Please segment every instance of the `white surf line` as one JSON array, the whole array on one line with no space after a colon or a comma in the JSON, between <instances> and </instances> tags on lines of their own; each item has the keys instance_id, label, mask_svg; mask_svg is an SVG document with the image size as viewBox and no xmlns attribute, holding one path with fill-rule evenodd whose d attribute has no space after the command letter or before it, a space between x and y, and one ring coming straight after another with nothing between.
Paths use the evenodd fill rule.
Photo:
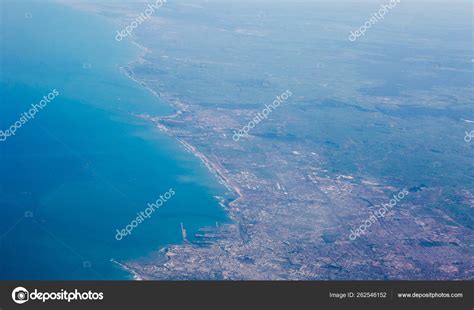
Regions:
<instances>
[{"instance_id":1,"label":"white surf line","mask_svg":"<svg viewBox=\"0 0 474 310\"><path fill-rule=\"evenodd\" d=\"M132 269L119 262L112 258L110 261L120 266L121 268L130 273L133 275L134 280L138 281L142 281L143 279Z\"/></svg>"}]
</instances>

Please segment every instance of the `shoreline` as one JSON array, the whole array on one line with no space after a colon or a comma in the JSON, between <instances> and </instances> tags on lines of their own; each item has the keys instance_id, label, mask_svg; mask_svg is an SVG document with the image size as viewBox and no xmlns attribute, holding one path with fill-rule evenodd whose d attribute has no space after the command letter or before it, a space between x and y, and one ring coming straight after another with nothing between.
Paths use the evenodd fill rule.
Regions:
<instances>
[{"instance_id":1,"label":"shoreline","mask_svg":"<svg viewBox=\"0 0 474 310\"><path fill-rule=\"evenodd\" d=\"M137 272L123 264L119 262L112 258L113 259L110 259L111 262L119 266L120 268L129 273L133 276L133 280L138 281L142 281L144 280Z\"/></svg>"},{"instance_id":2,"label":"shoreline","mask_svg":"<svg viewBox=\"0 0 474 310\"><path fill-rule=\"evenodd\" d=\"M158 128L180 143L187 152L191 153L200 160L217 180L221 184L225 186L229 192L233 193L237 197L226 203L222 198L218 199L220 207L224 208L230 220L235 221L235 217L229 209L236 203L244 197L240 188L233 184L225 175L218 163L214 163L205 155L196 149L196 147L172 134L170 129L160 122L163 120L175 119L188 110L183 106L180 107L177 103L182 102L176 98L165 99L162 95L151 88L144 82L135 77L133 69L134 64L145 62L144 56L154 51L138 43L131 37L130 41L141 50L137 58L124 66L120 66L119 70L127 77L138 84L160 100L165 102L177 111L172 114L160 116L153 118L148 114L131 114L135 117L152 122ZM133 280L144 280L136 271L128 266L113 259L110 260L125 271L131 273ZM170 245L158 248L153 253L168 249ZM165 254L166 260L170 259ZM176 243L171 246L176 246Z\"/></svg>"},{"instance_id":3,"label":"shoreline","mask_svg":"<svg viewBox=\"0 0 474 310\"><path fill-rule=\"evenodd\" d=\"M212 174L216 175L218 179L226 188L235 193L238 197L231 202L229 202L229 205L243 197L243 196L239 187L230 184L231 182L218 167L216 163L212 162L209 158L189 143L171 134L168 128L160 122L162 120L178 118L185 111L181 110L179 106L175 104L170 100L165 99L157 92L150 87L143 81L141 81L130 74L127 70L130 70L133 74L133 64L141 62L139 61L144 61L144 56L154 51L138 43L134 39L130 39L131 42L139 48L142 52L135 61L133 60L125 66L120 67L120 70L129 78L140 85L142 87L150 92L159 99L165 102L176 110L175 113L168 115L160 116L155 120L148 115L134 115L134 116L147 120L156 124L158 128L164 131L177 140L186 150L190 152L201 160ZM177 98L175 102L180 102Z\"/></svg>"}]
</instances>

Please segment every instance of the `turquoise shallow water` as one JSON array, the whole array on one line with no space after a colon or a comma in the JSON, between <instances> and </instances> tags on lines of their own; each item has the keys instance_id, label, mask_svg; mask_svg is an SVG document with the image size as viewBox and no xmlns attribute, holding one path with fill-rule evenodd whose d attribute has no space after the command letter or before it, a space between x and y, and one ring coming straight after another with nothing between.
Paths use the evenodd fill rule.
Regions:
<instances>
[{"instance_id":1,"label":"turquoise shallow water","mask_svg":"<svg viewBox=\"0 0 474 310\"><path fill-rule=\"evenodd\" d=\"M177 142L161 133L151 125L130 115L143 112L159 115L173 113L172 109L122 74L119 67L133 60L139 52L133 45L114 41L115 29L103 19L51 3L2 1L1 8L0 130L4 130L19 119L20 115L55 88L61 94L17 131L16 135L0 143L0 279L125 279L131 277L112 263L109 259L124 260L145 256L165 245L181 242L180 222L184 222L189 236L202 227L228 221L214 196L221 195L225 190L193 155L185 152ZM171 187L177 193L147 220L135 229L132 235L119 242L115 238L115 229L121 229L151 202L155 201Z\"/></svg>"}]
</instances>

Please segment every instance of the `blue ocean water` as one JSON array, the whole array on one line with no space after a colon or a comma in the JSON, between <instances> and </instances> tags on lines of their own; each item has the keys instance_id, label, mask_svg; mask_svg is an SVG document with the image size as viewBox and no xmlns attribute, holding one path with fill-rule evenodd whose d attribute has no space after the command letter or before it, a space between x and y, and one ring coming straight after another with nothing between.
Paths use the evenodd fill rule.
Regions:
<instances>
[{"instance_id":1,"label":"blue ocean water","mask_svg":"<svg viewBox=\"0 0 474 310\"><path fill-rule=\"evenodd\" d=\"M53 3L42 1L2 1L0 5L1 15L0 46L0 130L5 130L18 120L21 115L55 88L60 94L0 146L0 279L127 279L129 275L109 260L125 260L145 256L165 245L181 242L180 222L184 224L190 236L201 227L227 221L227 217L214 196L223 194L225 190L193 155L185 152L175 140L161 133L152 125L133 116L132 113L149 113L153 115L164 115L172 113L172 109L121 73L119 67L132 61L140 51L130 43L114 41L115 29L106 20ZM116 229L121 229L152 202L171 188L177 193L129 236L120 241L115 240Z\"/></svg>"}]
</instances>

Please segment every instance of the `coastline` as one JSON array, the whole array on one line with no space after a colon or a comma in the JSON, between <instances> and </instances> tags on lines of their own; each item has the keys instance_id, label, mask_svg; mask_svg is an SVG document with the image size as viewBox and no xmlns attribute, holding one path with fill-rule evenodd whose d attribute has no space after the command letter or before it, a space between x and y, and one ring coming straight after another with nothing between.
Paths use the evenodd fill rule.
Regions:
<instances>
[{"instance_id":1,"label":"coastline","mask_svg":"<svg viewBox=\"0 0 474 310\"><path fill-rule=\"evenodd\" d=\"M194 146L173 134L169 128L162 124L161 120L168 120L177 118L187 111L185 104L180 104L180 100L176 98L167 98L153 89L144 82L135 77L133 69L134 64L140 64L145 62L144 56L154 51L138 43L132 37L129 39L141 52L138 57L131 61L126 65L119 67L119 70L126 76L149 92L160 100L165 102L177 111L172 114L156 117L152 117L148 114L131 114L134 116L151 122L163 132L177 140L187 152L191 153L203 163L211 174L223 185L237 197L227 202L223 198L215 197L219 202L220 206L225 209L226 213L232 221L235 221L235 216L230 210L237 202L244 198L242 191L239 187L233 184L225 174L224 169L219 163L216 163L211 160ZM146 280L133 268L126 265L126 262L121 263L113 259L110 260L125 271L131 274L134 280ZM171 248L180 245L173 244L157 248L153 253L162 253L167 260L169 260L167 253ZM189 245L194 246L188 242L184 243ZM217 227L213 229L218 229L221 227Z\"/></svg>"},{"instance_id":2,"label":"coastline","mask_svg":"<svg viewBox=\"0 0 474 310\"><path fill-rule=\"evenodd\" d=\"M144 280L145 279L141 278L139 274L132 269L123 264L119 262L114 259L110 259L111 262L117 265L118 265L118 267L125 271L129 273L133 276L133 280L140 281Z\"/></svg>"},{"instance_id":3,"label":"coastline","mask_svg":"<svg viewBox=\"0 0 474 310\"><path fill-rule=\"evenodd\" d=\"M197 150L194 146L170 133L170 131L166 126L161 123L161 120L173 119L179 116L187 110L183 109L183 105L177 105L180 101L177 99L173 100L171 99L165 99L162 95L151 88L145 82L138 79L133 76L133 65L137 63L144 63L144 56L152 52L152 50L137 43L134 39L130 39L131 42L139 48L143 52L134 60L133 60L125 66L120 67L120 70L129 78L151 93L159 99L165 102L177 111L173 114L152 118L148 115L133 115L139 118L151 121L161 130L167 133L178 141L189 152L201 160L210 172L217 177L218 180L229 190L235 193L238 197L228 204L230 204L243 197L241 189L231 183L231 181L226 177L222 167L219 167L219 164L212 161L201 152Z\"/></svg>"},{"instance_id":4,"label":"coastline","mask_svg":"<svg viewBox=\"0 0 474 310\"><path fill-rule=\"evenodd\" d=\"M139 115L130 113L131 116L149 121L162 131L177 140L183 147L185 151L191 153L199 159L214 176L220 184L224 185L227 190L237 197L230 202L218 196L214 196L220 205L225 211L227 216L232 220L232 215L228 210L233 203L242 197L240 189L236 186L231 184L219 165L211 160L189 143L173 135L167 127L160 120L167 120L176 118L187 111L186 105L176 98L168 97L164 94L156 91L134 75L134 66L138 64L142 64L146 61L145 56L153 52L151 49L137 42L132 34L127 40L138 49L138 54L132 56L129 62L123 65L118 65L118 70L128 78L138 84L162 102L164 102L177 112L152 118L147 114L143 114ZM71 7L90 14L101 15L100 11L95 10L93 6L85 6L79 3L72 4L66 0L54 0L57 4ZM133 280L143 280L143 277L138 274L136 270L126 265L125 261L120 262L113 258L109 260L119 268L132 276ZM168 244L146 254L145 256L156 252L163 253L176 244ZM116 20L111 18L112 23L116 24Z\"/></svg>"}]
</instances>

